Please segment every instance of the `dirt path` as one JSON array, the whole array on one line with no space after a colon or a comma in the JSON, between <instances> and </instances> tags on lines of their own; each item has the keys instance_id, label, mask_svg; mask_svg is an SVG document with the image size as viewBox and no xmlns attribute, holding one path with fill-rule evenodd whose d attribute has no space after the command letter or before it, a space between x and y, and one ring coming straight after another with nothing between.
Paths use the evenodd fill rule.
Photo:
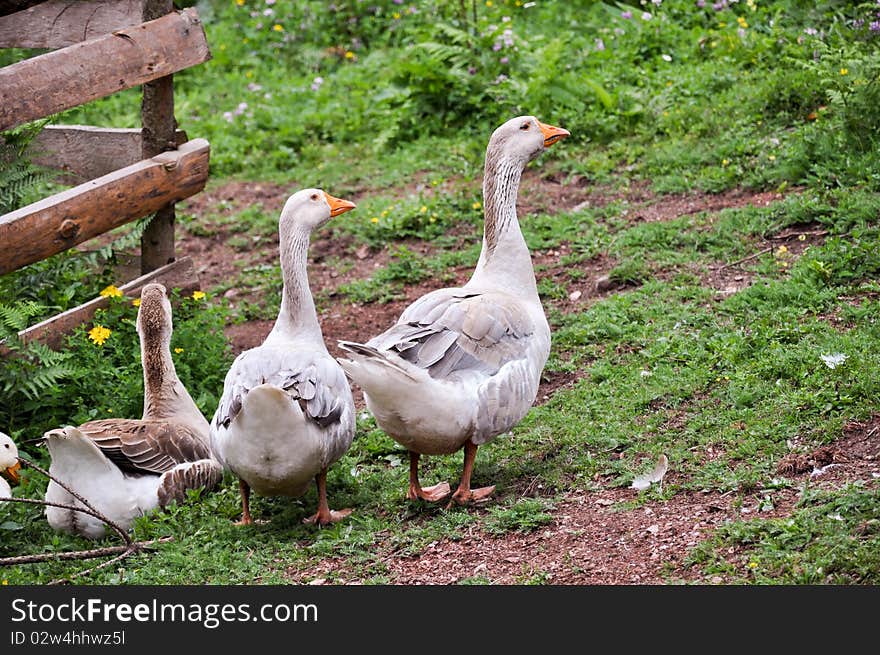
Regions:
<instances>
[{"instance_id":1,"label":"dirt path","mask_svg":"<svg viewBox=\"0 0 880 655\"><path fill-rule=\"evenodd\" d=\"M475 577L496 584L519 584L536 581L554 584L649 584L684 581L718 584L728 582L722 575L703 580L685 563L689 551L724 522L756 516L786 516L799 498L799 484L774 492L772 510L763 512L759 495L744 499L733 494L681 492L662 502L652 501L635 510L620 506L636 499L637 490L614 487L602 479L593 481L599 492L574 489L554 505L550 522L530 532L493 536L474 527L463 539L435 541L415 558L391 552L381 554L388 578L394 584L452 584ZM341 239L316 240L310 253L310 279L313 292L331 298L321 309L320 318L325 334L363 341L391 325L410 302L438 286L434 280L405 288L403 298L386 304L353 304L331 293L343 282L365 277L388 262L388 250L352 252L351 242ZM591 189L577 180L561 186L559 181L526 174L520 198L520 216L536 211L555 212L622 200L630 202L629 217L633 222L670 220L682 215L748 205L766 205L779 199L779 194L736 191L715 195L700 194L665 196L660 203L645 186L637 185L624 192ZM780 474L793 479L808 479L816 469L825 472L810 479L813 486L839 486L859 479L875 483L880 474L880 416L867 423L849 425L835 446L796 462L784 462ZM538 274L565 283L570 293L567 299L551 301L558 311L584 311L590 304L621 289L606 278L616 262L605 254L577 264L582 274L577 287L571 286L570 265L561 263L567 252L565 247L532 253ZM232 198L239 209L252 202L262 202L267 210L280 210L288 190L273 185L236 183L199 195L187 210L198 215L230 211ZM196 260L203 288L209 289L236 271L235 259L244 256L226 246L223 231L208 237L183 236L179 248ZM307 569L291 569L286 573L293 582L315 584L360 583L359 573L330 557ZM723 297L751 285L751 276L739 267L721 263L698 274ZM254 321L229 327L226 332L236 353L261 343L271 328L273 321ZM821 231L802 227L777 234L770 247L787 243L789 257L797 257L809 244L822 241ZM537 401L542 402L577 379L575 374L547 373L544 377ZM250 255L250 264L275 262L276 249L268 247ZM741 554L732 549L727 556L738 571L749 574ZM339 259L354 262L350 270L340 275L330 263ZM454 270L455 283L463 284L472 272L469 266ZM675 485L678 478L673 464L663 484ZM335 338L328 338L328 347L336 355ZM411 244L427 254L431 245ZM356 402L362 407L362 398L356 389ZM801 240L802 232L814 232Z\"/></svg>"}]
</instances>

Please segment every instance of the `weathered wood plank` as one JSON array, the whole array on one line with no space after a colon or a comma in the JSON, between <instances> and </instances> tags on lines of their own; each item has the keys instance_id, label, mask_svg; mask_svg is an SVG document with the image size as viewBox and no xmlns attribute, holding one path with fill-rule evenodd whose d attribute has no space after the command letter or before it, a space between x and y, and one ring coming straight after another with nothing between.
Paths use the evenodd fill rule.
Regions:
<instances>
[{"instance_id":1,"label":"weathered wood plank","mask_svg":"<svg viewBox=\"0 0 880 655\"><path fill-rule=\"evenodd\" d=\"M178 150L166 152L37 202L0 217L0 275L48 257L126 223L154 212L165 205L193 195L204 188L209 172L209 143L203 139L194 139L181 146Z\"/></svg>"},{"instance_id":2,"label":"weathered wood plank","mask_svg":"<svg viewBox=\"0 0 880 655\"><path fill-rule=\"evenodd\" d=\"M118 128L106 128L77 125L49 125L44 128L31 143L28 150L28 156L34 163L60 171L64 174L60 181L71 184L78 184L113 172L142 160L142 138L140 129ZM178 147L189 139L183 130L176 130L174 136L174 147Z\"/></svg>"},{"instance_id":3,"label":"weathered wood plank","mask_svg":"<svg viewBox=\"0 0 880 655\"><path fill-rule=\"evenodd\" d=\"M109 298L99 297L88 302L45 320L18 333L19 338L26 343L36 341L41 342L56 349L62 345L64 335L70 333L78 326L92 318L97 310L109 305ZM199 284L193 261L187 256L118 287L123 295L134 298L139 296L141 288L151 282L159 282L169 289L178 288L187 292L197 289Z\"/></svg>"},{"instance_id":4,"label":"weathered wood plank","mask_svg":"<svg viewBox=\"0 0 880 655\"><path fill-rule=\"evenodd\" d=\"M0 48L26 48L57 49L94 38L98 36L142 23L143 0L48 0L29 8L18 11L0 17Z\"/></svg>"},{"instance_id":5,"label":"weathered wood plank","mask_svg":"<svg viewBox=\"0 0 880 655\"><path fill-rule=\"evenodd\" d=\"M205 34L196 9L190 8L161 18L22 61L0 69L0 131L160 78L211 59Z\"/></svg>"},{"instance_id":6,"label":"weathered wood plank","mask_svg":"<svg viewBox=\"0 0 880 655\"><path fill-rule=\"evenodd\" d=\"M143 85L141 115L143 132L142 153L143 158L153 157L171 146L176 125L174 109L173 76L169 75ZM173 204L168 204L157 211L150 224L143 233L141 241L142 265L142 273L146 273L175 260L175 210ZM143 10L143 21L154 20L174 10L172 0L145 0Z\"/></svg>"}]
</instances>

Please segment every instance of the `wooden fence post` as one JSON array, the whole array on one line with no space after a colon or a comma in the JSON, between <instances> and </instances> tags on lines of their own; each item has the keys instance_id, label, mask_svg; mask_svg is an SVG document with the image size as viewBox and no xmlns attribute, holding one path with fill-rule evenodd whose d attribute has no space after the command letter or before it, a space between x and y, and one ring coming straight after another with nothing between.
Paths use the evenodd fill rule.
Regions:
<instances>
[{"instance_id":1,"label":"wooden fence post","mask_svg":"<svg viewBox=\"0 0 880 655\"><path fill-rule=\"evenodd\" d=\"M173 76L169 75L143 85L143 92L141 113L142 123L142 158L147 159L167 150L176 149L175 134L176 124L174 116ZM141 247L141 271L143 275L175 261L175 212L173 203L158 210L142 236ZM160 18L174 10L173 0L145 0L143 8L143 18L145 22Z\"/></svg>"}]
</instances>

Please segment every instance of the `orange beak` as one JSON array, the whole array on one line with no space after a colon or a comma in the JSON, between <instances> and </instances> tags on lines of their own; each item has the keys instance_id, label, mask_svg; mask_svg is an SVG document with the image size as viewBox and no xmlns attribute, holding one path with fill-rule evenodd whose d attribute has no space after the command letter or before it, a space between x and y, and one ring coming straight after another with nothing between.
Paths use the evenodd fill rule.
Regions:
<instances>
[{"instance_id":1,"label":"orange beak","mask_svg":"<svg viewBox=\"0 0 880 655\"><path fill-rule=\"evenodd\" d=\"M14 465L8 468L3 471L4 477L8 479L11 484L16 485L18 484L20 480L20 463L16 462Z\"/></svg>"},{"instance_id":2,"label":"orange beak","mask_svg":"<svg viewBox=\"0 0 880 655\"><path fill-rule=\"evenodd\" d=\"M570 136L570 132L566 129L548 125L538 121L538 124L544 136L544 146L547 147L551 146L559 140L565 137Z\"/></svg>"},{"instance_id":3,"label":"orange beak","mask_svg":"<svg viewBox=\"0 0 880 655\"><path fill-rule=\"evenodd\" d=\"M349 201L334 197L324 192L325 198L331 209L331 216L336 216L356 208L355 204Z\"/></svg>"}]
</instances>

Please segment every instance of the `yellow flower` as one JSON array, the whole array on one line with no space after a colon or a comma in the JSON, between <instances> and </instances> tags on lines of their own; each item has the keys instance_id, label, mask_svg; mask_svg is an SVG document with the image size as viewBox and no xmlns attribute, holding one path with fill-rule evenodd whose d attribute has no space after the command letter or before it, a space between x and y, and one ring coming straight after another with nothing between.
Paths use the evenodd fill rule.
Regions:
<instances>
[{"instance_id":1,"label":"yellow flower","mask_svg":"<svg viewBox=\"0 0 880 655\"><path fill-rule=\"evenodd\" d=\"M3 579L1 584L4 585L8 585L8 581L7 579Z\"/></svg>"},{"instance_id":2,"label":"yellow flower","mask_svg":"<svg viewBox=\"0 0 880 655\"><path fill-rule=\"evenodd\" d=\"M737 21L741 28L748 28L749 25L744 17L741 16L737 18Z\"/></svg>"},{"instance_id":3,"label":"yellow flower","mask_svg":"<svg viewBox=\"0 0 880 655\"><path fill-rule=\"evenodd\" d=\"M777 255L783 255L787 253L788 252L788 248L784 245L780 245L777 250Z\"/></svg>"},{"instance_id":4,"label":"yellow flower","mask_svg":"<svg viewBox=\"0 0 880 655\"><path fill-rule=\"evenodd\" d=\"M486 4L487 7L492 7L493 5L493 4L492 0L486 0L485 4Z\"/></svg>"},{"instance_id":5,"label":"yellow flower","mask_svg":"<svg viewBox=\"0 0 880 655\"><path fill-rule=\"evenodd\" d=\"M101 297L120 297L124 294L114 285L109 285L99 292Z\"/></svg>"},{"instance_id":6,"label":"yellow flower","mask_svg":"<svg viewBox=\"0 0 880 655\"><path fill-rule=\"evenodd\" d=\"M422 213L423 214L427 212L427 207L423 205L420 209L420 213Z\"/></svg>"},{"instance_id":7,"label":"yellow flower","mask_svg":"<svg viewBox=\"0 0 880 655\"><path fill-rule=\"evenodd\" d=\"M806 235L804 234L802 234L798 236L798 238L801 242L802 241L806 240Z\"/></svg>"},{"instance_id":8,"label":"yellow flower","mask_svg":"<svg viewBox=\"0 0 880 655\"><path fill-rule=\"evenodd\" d=\"M373 223L376 224L379 222L379 218L374 216L369 220Z\"/></svg>"},{"instance_id":9,"label":"yellow flower","mask_svg":"<svg viewBox=\"0 0 880 655\"><path fill-rule=\"evenodd\" d=\"M273 31L279 32L283 32L284 30L284 28L279 24L274 24L272 28Z\"/></svg>"},{"instance_id":10,"label":"yellow flower","mask_svg":"<svg viewBox=\"0 0 880 655\"><path fill-rule=\"evenodd\" d=\"M112 333L111 330L100 325L96 325L88 332L88 336L91 341L97 345L103 345Z\"/></svg>"},{"instance_id":11,"label":"yellow flower","mask_svg":"<svg viewBox=\"0 0 880 655\"><path fill-rule=\"evenodd\" d=\"M138 307L140 306L141 302L140 298L137 298L132 300L132 304L134 307Z\"/></svg>"},{"instance_id":12,"label":"yellow flower","mask_svg":"<svg viewBox=\"0 0 880 655\"><path fill-rule=\"evenodd\" d=\"M728 166L730 162L729 161L729 160L725 158L726 159L722 159L722 166Z\"/></svg>"},{"instance_id":13,"label":"yellow flower","mask_svg":"<svg viewBox=\"0 0 880 655\"><path fill-rule=\"evenodd\" d=\"M481 203L478 201L477 201L472 204L472 209L477 210L481 208Z\"/></svg>"},{"instance_id":14,"label":"yellow flower","mask_svg":"<svg viewBox=\"0 0 880 655\"><path fill-rule=\"evenodd\" d=\"M768 159L771 161L775 161L776 158L774 154L773 156L772 154L768 156Z\"/></svg>"},{"instance_id":15,"label":"yellow flower","mask_svg":"<svg viewBox=\"0 0 880 655\"><path fill-rule=\"evenodd\" d=\"M520 7L522 5L522 1L520 0L515 0L515 6Z\"/></svg>"},{"instance_id":16,"label":"yellow flower","mask_svg":"<svg viewBox=\"0 0 880 655\"><path fill-rule=\"evenodd\" d=\"M848 69L846 68L841 68L840 71L840 75L844 76L848 74Z\"/></svg>"},{"instance_id":17,"label":"yellow flower","mask_svg":"<svg viewBox=\"0 0 880 655\"><path fill-rule=\"evenodd\" d=\"M248 78L252 78L254 74L253 71L250 70L246 72L245 75Z\"/></svg>"},{"instance_id":18,"label":"yellow flower","mask_svg":"<svg viewBox=\"0 0 880 655\"><path fill-rule=\"evenodd\" d=\"M346 59L351 59L355 58L355 54L351 51L346 51L345 56Z\"/></svg>"},{"instance_id":19,"label":"yellow flower","mask_svg":"<svg viewBox=\"0 0 880 655\"><path fill-rule=\"evenodd\" d=\"M758 567L758 563L755 561L750 561L748 565L750 567L748 568L754 569Z\"/></svg>"},{"instance_id":20,"label":"yellow flower","mask_svg":"<svg viewBox=\"0 0 880 655\"><path fill-rule=\"evenodd\" d=\"M400 13L396 12L395 11L392 15L393 19L395 20L399 20L401 16Z\"/></svg>"},{"instance_id":21,"label":"yellow flower","mask_svg":"<svg viewBox=\"0 0 880 655\"><path fill-rule=\"evenodd\" d=\"M179 347L176 347L173 351L177 354L184 352L184 349Z\"/></svg>"},{"instance_id":22,"label":"yellow flower","mask_svg":"<svg viewBox=\"0 0 880 655\"><path fill-rule=\"evenodd\" d=\"M383 210L381 213L382 218L383 217L387 216L388 212L387 210Z\"/></svg>"},{"instance_id":23,"label":"yellow flower","mask_svg":"<svg viewBox=\"0 0 880 655\"><path fill-rule=\"evenodd\" d=\"M245 4L245 0L235 0L235 4L239 6L243 6Z\"/></svg>"},{"instance_id":24,"label":"yellow flower","mask_svg":"<svg viewBox=\"0 0 880 655\"><path fill-rule=\"evenodd\" d=\"M108 413L112 414L113 412L112 408L108 408L107 410L107 414Z\"/></svg>"},{"instance_id":25,"label":"yellow flower","mask_svg":"<svg viewBox=\"0 0 880 655\"><path fill-rule=\"evenodd\" d=\"M206 297L206 293L202 291L198 290L194 291L193 290L192 296L193 300L197 300L196 301L204 299Z\"/></svg>"}]
</instances>

